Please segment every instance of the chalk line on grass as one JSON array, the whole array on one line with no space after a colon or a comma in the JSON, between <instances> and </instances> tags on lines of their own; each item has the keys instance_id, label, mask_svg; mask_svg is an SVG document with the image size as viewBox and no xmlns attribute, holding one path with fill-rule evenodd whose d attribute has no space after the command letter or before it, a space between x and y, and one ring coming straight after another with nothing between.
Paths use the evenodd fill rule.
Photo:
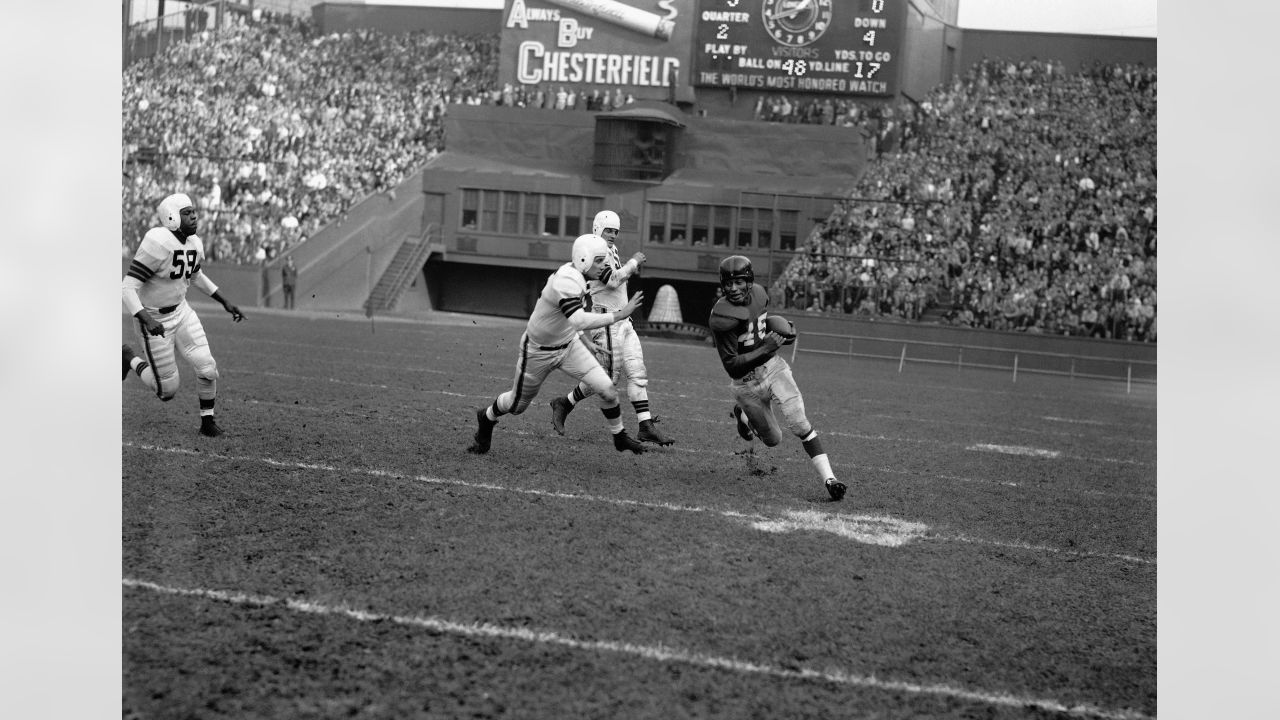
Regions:
<instances>
[{"instance_id":1,"label":"chalk line on grass","mask_svg":"<svg viewBox=\"0 0 1280 720\"><path fill-rule=\"evenodd\" d=\"M342 605L329 605L296 598L284 598L224 590L176 587L132 578L121 578L124 587L175 596L201 598L242 606L283 608L303 614L344 617L361 622L390 622L409 627L465 637L506 640L558 646L580 651L620 654L657 662L671 662L741 674L765 676L785 680L816 681L869 690L944 697L995 706L1020 709L1031 708L1079 717L1106 720L1151 720L1150 716L1131 710L1113 710L1087 704L1068 705L1058 700L1016 695L1004 692L968 689L944 683L920 683L891 680L840 669L792 669L665 646L610 640L583 640L552 631L485 623L464 623L434 616L398 615L356 609Z\"/></svg>"}]
</instances>

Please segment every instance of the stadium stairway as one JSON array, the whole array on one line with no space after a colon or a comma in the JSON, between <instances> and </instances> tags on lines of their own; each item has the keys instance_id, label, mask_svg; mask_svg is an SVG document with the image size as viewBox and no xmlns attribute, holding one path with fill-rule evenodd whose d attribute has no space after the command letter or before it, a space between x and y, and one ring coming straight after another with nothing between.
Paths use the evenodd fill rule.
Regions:
<instances>
[{"instance_id":1,"label":"stadium stairway","mask_svg":"<svg viewBox=\"0 0 1280 720\"><path fill-rule=\"evenodd\" d=\"M923 323L946 324L946 315L956 309L956 301L950 290L939 289L917 321Z\"/></svg>"},{"instance_id":2,"label":"stadium stairway","mask_svg":"<svg viewBox=\"0 0 1280 720\"><path fill-rule=\"evenodd\" d=\"M431 251L431 246L429 241L430 229L422 238L407 237L398 250L363 305L367 316L377 312L388 312L394 310L402 294L425 264Z\"/></svg>"}]
</instances>

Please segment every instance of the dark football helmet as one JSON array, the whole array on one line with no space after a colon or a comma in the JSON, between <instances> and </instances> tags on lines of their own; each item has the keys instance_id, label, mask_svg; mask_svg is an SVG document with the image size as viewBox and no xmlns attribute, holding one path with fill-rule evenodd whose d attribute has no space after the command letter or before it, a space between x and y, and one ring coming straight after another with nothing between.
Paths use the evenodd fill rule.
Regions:
<instances>
[{"instance_id":1,"label":"dark football helmet","mask_svg":"<svg viewBox=\"0 0 1280 720\"><path fill-rule=\"evenodd\" d=\"M719 265L720 283L726 298L732 303L738 305L743 305L749 302L754 279L754 274L751 262L746 256L736 255L725 258ZM732 287L734 279L745 279L747 283L744 289L736 290Z\"/></svg>"}]
</instances>

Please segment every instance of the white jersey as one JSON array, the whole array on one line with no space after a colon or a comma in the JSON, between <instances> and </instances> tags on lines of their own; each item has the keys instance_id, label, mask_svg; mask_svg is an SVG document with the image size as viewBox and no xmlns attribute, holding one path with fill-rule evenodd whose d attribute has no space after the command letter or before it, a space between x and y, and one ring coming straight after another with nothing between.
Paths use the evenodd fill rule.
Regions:
<instances>
[{"instance_id":1,"label":"white jersey","mask_svg":"<svg viewBox=\"0 0 1280 720\"><path fill-rule=\"evenodd\" d=\"M205 256L202 239L196 234L181 240L171 231L163 227L156 227L148 231L140 244L126 276L126 286L130 277L138 283L137 296L145 308L154 309L177 305L185 299L187 290L194 280L202 289L211 295L218 289L202 272ZM132 314L137 308L128 308Z\"/></svg>"},{"instance_id":2,"label":"white jersey","mask_svg":"<svg viewBox=\"0 0 1280 720\"><path fill-rule=\"evenodd\" d=\"M578 329L568 320L574 313L583 309L583 298L587 292L587 280L571 263L566 263L556 270L548 279L542 290L527 324L526 335L530 342L543 347L555 347L567 344L576 338Z\"/></svg>"},{"instance_id":3,"label":"white jersey","mask_svg":"<svg viewBox=\"0 0 1280 720\"><path fill-rule=\"evenodd\" d=\"M628 302L627 281L638 268L638 264L630 260L625 264L620 262L617 246L609 242L608 265L610 270L602 274L602 281L588 281L587 285L592 297L593 308L612 312L620 309Z\"/></svg>"}]
</instances>

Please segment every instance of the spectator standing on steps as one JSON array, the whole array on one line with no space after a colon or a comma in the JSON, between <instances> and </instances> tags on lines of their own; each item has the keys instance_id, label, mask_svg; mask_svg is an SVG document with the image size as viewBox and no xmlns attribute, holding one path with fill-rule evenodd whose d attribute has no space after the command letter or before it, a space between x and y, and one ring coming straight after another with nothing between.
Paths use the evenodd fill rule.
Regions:
<instances>
[{"instance_id":1,"label":"spectator standing on steps","mask_svg":"<svg viewBox=\"0 0 1280 720\"><path fill-rule=\"evenodd\" d=\"M285 263L281 271L282 275L283 299L285 309L294 309L296 285L297 279L297 269L291 254L286 259Z\"/></svg>"}]
</instances>

